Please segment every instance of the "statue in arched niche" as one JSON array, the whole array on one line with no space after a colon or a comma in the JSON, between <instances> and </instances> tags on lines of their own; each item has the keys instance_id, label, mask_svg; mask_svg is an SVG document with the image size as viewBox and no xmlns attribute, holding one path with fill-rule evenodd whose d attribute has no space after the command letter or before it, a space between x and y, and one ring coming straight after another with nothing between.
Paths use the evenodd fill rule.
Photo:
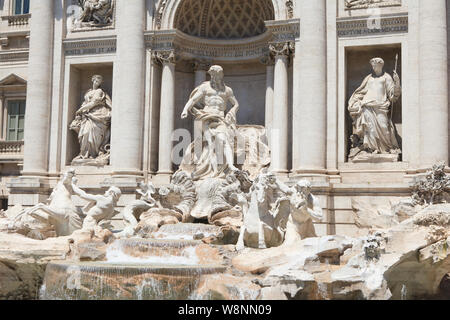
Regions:
<instances>
[{"instance_id":1,"label":"statue in arched niche","mask_svg":"<svg viewBox=\"0 0 450 320\"><path fill-rule=\"evenodd\" d=\"M72 162L73 165L105 165L109 164L110 152L110 134L111 120L112 102L110 97L101 87L103 81L103 77L95 74L92 78L93 88L88 91L85 95L83 103L76 113L76 116L69 128L78 134L78 139L80 146L80 153Z\"/></svg>"},{"instance_id":2,"label":"statue in arched niche","mask_svg":"<svg viewBox=\"0 0 450 320\"><path fill-rule=\"evenodd\" d=\"M396 71L393 72L393 77L383 70L385 61L381 58L373 58L370 62L373 69L373 73L367 76L363 81L361 85L353 94L350 99L348 109L353 121L353 130L351 138L352 146L348 160L355 162L364 161L381 160L394 162L398 161L401 150L397 141L395 128L392 121L392 109L393 105L399 98L401 94L401 90L400 79Z\"/></svg>"}]
</instances>

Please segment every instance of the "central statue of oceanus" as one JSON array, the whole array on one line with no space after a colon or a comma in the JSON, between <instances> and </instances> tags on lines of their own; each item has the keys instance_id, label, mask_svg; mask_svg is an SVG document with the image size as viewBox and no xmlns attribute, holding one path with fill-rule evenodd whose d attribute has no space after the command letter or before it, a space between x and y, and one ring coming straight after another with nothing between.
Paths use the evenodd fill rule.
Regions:
<instances>
[{"instance_id":1,"label":"central statue of oceanus","mask_svg":"<svg viewBox=\"0 0 450 320\"><path fill-rule=\"evenodd\" d=\"M208 71L211 77L211 81L204 82L193 91L187 103L181 116L182 119L187 118L190 111L195 118L203 123L203 132L205 140L200 158L196 160L196 165L195 169L192 173L192 178L195 180L220 177L228 171L238 171L234 164L234 140L237 131L236 124L236 115L239 109L239 104L234 95L233 90L225 85L224 80L224 75L222 67L214 65ZM234 107L225 115L228 101ZM188 154L191 155L196 143L192 143L188 150ZM223 147L223 158L216 151L217 147ZM204 105L203 109L195 108L197 104ZM186 165L186 159L181 165L182 171Z\"/></svg>"}]
</instances>

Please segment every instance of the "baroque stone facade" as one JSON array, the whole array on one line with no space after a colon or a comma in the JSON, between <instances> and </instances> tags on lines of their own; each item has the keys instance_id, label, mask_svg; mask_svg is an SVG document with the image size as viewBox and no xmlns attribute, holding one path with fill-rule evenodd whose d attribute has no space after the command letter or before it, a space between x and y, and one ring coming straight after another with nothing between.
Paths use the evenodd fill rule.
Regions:
<instances>
[{"instance_id":1,"label":"baroque stone facade","mask_svg":"<svg viewBox=\"0 0 450 320\"><path fill-rule=\"evenodd\" d=\"M213 65L220 65L239 105L236 121L237 130L257 141L265 138L270 149L270 170L291 187L303 179L309 180L324 218L315 224L316 234L356 235L359 231L353 212L353 202L362 200L381 206L411 194L415 181L438 161L449 162L448 141L447 28L448 13L445 0L358 1L340 0L266 0L262 1L136 0L131 4L125 0L69 1L31 0L30 12L15 13L11 1L4 1L0 30L0 96L1 100L0 125L1 196L4 208L18 206L31 207L44 202L63 174L70 168L77 170L78 185L91 194L104 194L112 185L119 187L123 194L117 206L124 207L136 199L135 191L141 183L167 186L180 166L189 143L202 136L201 123L179 118L194 88L209 80L208 70ZM367 118L361 108L382 106L385 110L383 121L374 113L373 124L380 127L379 133L393 144L387 148L361 148L368 131L358 130ZM365 100L377 75L364 79L373 72L370 62L374 58L382 58L384 79L396 85L387 89L387 98L376 105ZM94 75L102 75L101 94L97 96L88 93L96 90L91 81ZM180 128L192 137L185 148L177 149L181 138ZM123 219L119 214L112 223L120 227ZM369 150L370 156L361 157L359 150ZM91 112L78 112L83 105L87 107ZM77 205L82 206L84 201L75 196ZM20 101L31 107L21 110ZM174 154L180 150L180 161Z\"/></svg>"}]
</instances>

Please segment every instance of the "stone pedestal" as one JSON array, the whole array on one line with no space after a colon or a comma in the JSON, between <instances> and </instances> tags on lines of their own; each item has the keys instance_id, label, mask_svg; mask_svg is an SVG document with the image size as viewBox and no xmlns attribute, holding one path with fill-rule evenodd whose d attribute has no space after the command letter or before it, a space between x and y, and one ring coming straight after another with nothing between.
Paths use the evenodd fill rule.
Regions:
<instances>
[{"instance_id":1,"label":"stone pedestal","mask_svg":"<svg viewBox=\"0 0 450 320\"><path fill-rule=\"evenodd\" d=\"M48 198L51 192L51 187L49 179L44 177L39 177L23 176L16 179L12 179L10 183L7 183L7 186L10 190L10 194L8 200L8 204L10 208L16 205L20 205L24 207L31 207L39 203L45 202Z\"/></svg>"}]
</instances>

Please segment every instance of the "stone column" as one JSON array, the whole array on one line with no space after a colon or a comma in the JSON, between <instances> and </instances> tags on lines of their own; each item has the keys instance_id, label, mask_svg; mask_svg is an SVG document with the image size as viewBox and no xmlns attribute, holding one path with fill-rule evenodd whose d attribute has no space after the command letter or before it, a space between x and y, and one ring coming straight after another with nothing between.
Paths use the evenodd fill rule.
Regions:
<instances>
[{"instance_id":1,"label":"stone column","mask_svg":"<svg viewBox=\"0 0 450 320\"><path fill-rule=\"evenodd\" d=\"M273 123L273 117L274 95L274 61L273 57L269 54L268 56L264 57L261 61L266 67L266 86L265 109L265 126L267 134L269 147L271 148L271 144L270 135L272 129Z\"/></svg>"},{"instance_id":2,"label":"stone column","mask_svg":"<svg viewBox=\"0 0 450 320\"><path fill-rule=\"evenodd\" d=\"M201 84L207 80L207 71L208 71L210 67L210 63L209 63L202 61L195 61L193 64L193 66L195 74L195 87L199 86Z\"/></svg>"},{"instance_id":3,"label":"stone column","mask_svg":"<svg viewBox=\"0 0 450 320\"><path fill-rule=\"evenodd\" d=\"M31 176L42 176L47 174L48 168L49 132L51 97L52 56L53 40L54 0L42 0L40 1L31 1L31 6L30 11L32 16L30 24L30 42L28 72L27 101L28 108L26 109L24 138L25 141L23 174Z\"/></svg>"},{"instance_id":4,"label":"stone column","mask_svg":"<svg viewBox=\"0 0 450 320\"><path fill-rule=\"evenodd\" d=\"M145 28L145 0L135 0L132 5L123 0L118 0L116 12L117 20L117 58L114 68L113 102L112 121L111 154L111 163L115 175L141 175L143 138L144 100L145 45L143 32Z\"/></svg>"},{"instance_id":5,"label":"stone column","mask_svg":"<svg viewBox=\"0 0 450 320\"><path fill-rule=\"evenodd\" d=\"M447 31L446 0L430 0L428 1L419 1L419 31L420 69L419 73L420 89L420 126L421 136L420 141L421 167L429 167L439 161L445 161L448 165L448 72Z\"/></svg>"},{"instance_id":6,"label":"stone column","mask_svg":"<svg viewBox=\"0 0 450 320\"><path fill-rule=\"evenodd\" d=\"M3 95L2 100L2 105L3 103L2 113L3 117L2 124L2 139L5 140L6 140L7 136L7 118L8 112L5 98Z\"/></svg>"},{"instance_id":7,"label":"stone column","mask_svg":"<svg viewBox=\"0 0 450 320\"><path fill-rule=\"evenodd\" d=\"M207 80L207 71L210 67L210 63L203 61L194 61L195 83L195 87L197 87ZM203 134L202 129L203 131L202 125L203 127L202 121L196 120L194 121L193 140L196 141L195 149L194 149L197 155L200 156L202 151L202 143L200 139L203 139Z\"/></svg>"},{"instance_id":8,"label":"stone column","mask_svg":"<svg viewBox=\"0 0 450 320\"><path fill-rule=\"evenodd\" d=\"M270 136L269 141L277 141L277 143L272 143L271 162L271 169L274 173L283 174L288 174L288 141L289 127L288 123L289 119L288 88L288 72L289 58L292 48L290 43L278 43L270 46L271 52L275 56L274 79L274 85L273 98L274 104L272 120L272 129L269 135Z\"/></svg>"},{"instance_id":9,"label":"stone column","mask_svg":"<svg viewBox=\"0 0 450 320\"><path fill-rule=\"evenodd\" d=\"M4 115L5 113L4 111L7 107L5 104L5 100L3 95L0 95L0 141L2 141L6 140L6 135L4 134L5 130L4 131L5 127L4 125L5 121Z\"/></svg>"},{"instance_id":10,"label":"stone column","mask_svg":"<svg viewBox=\"0 0 450 320\"><path fill-rule=\"evenodd\" d=\"M326 46L327 42L326 31L326 0L299 0L300 22L300 38L299 45L300 49L296 54L300 72L293 75L299 80L293 82L298 85L294 88L294 94L298 95L298 99L293 99L299 104L293 105L293 173L310 174L325 173L326 163L326 148L327 130L326 125L327 113L327 85Z\"/></svg>"},{"instance_id":11,"label":"stone column","mask_svg":"<svg viewBox=\"0 0 450 320\"><path fill-rule=\"evenodd\" d=\"M175 55L173 51L156 52L156 57L162 64L161 98L160 109L160 120L159 143L159 166L158 175L170 175L173 173L172 152L173 141L172 140L172 135L174 130L175 116Z\"/></svg>"}]
</instances>

